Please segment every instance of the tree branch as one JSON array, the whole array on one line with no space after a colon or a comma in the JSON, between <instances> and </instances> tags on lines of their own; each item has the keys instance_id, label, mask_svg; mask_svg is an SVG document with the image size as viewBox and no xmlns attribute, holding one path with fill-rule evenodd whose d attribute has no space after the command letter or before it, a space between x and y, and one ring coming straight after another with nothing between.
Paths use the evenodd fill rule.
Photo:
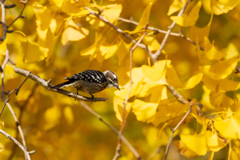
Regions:
<instances>
[{"instance_id":1,"label":"tree branch","mask_svg":"<svg viewBox=\"0 0 240 160\"><path fill-rule=\"evenodd\" d=\"M173 135L175 132L187 117L191 112L192 110L193 102L190 102L190 106L188 111L185 115L177 125L172 131L172 133L168 143L167 146L165 153L164 159L162 160L166 160L169 150L171 142L172 142L173 136Z\"/></svg>"},{"instance_id":2,"label":"tree branch","mask_svg":"<svg viewBox=\"0 0 240 160\"><path fill-rule=\"evenodd\" d=\"M169 28L162 42L160 47L157 52L153 55L153 58L157 60L159 56L160 56L163 49L172 30L176 24L174 21ZM179 11L178 17L182 16L182 15L190 2L194 0L188 0L188 2L186 2L185 6L184 6L180 12Z\"/></svg>"},{"instance_id":3,"label":"tree branch","mask_svg":"<svg viewBox=\"0 0 240 160\"><path fill-rule=\"evenodd\" d=\"M109 124L104 120L103 121L102 117L91 108L83 102L80 102L81 105L93 115L97 118L112 130L127 146L135 156L138 160L142 160L142 159L139 154L128 141L123 135L118 132L118 130Z\"/></svg>"},{"instance_id":4,"label":"tree branch","mask_svg":"<svg viewBox=\"0 0 240 160\"><path fill-rule=\"evenodd\" d=\"M32 80L36 82L46 89L50 91L56 92L62 94L66 96L80 100L92 102L103 101L107 100L107 98L96 98L92 99L91 97L87 97L79 95L76 94L65 90L53 88L54 87L50 84L51 80L47 82L46 80L42 79L38 76L33 74L29 71L27 71L23 69L12 66L14 68L15 72L26 77L27 77Z\"/></svg>"}]
</instances>

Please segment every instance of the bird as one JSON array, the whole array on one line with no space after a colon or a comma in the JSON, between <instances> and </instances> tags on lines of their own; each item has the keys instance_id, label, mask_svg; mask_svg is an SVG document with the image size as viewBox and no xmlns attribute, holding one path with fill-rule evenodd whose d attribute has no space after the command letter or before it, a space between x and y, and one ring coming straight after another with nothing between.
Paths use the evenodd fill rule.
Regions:
<instances>
[{"instance_id":1,"label":"bird","mask_svg":"<svg viewBox=\"0 0 240 160\"><path fill-rule=\"evenodd\" d=\"M78 91L86 92L87 93L91 95L91 99L93 100L94 98L93 93L96 93L101 91L107 88L111 88L114 87L120 90L119 86L118 81L117 75L113 72L109 70L107 70L103 72L101 72L97 70L85 70L85 71L72 75L74 76L68 77L63 78L68 81L53 86L53 88L57 89L61 89L67 87L73 87L77 89L77 93L76 93L78 96Z\"/></svg>"}]
</instances>

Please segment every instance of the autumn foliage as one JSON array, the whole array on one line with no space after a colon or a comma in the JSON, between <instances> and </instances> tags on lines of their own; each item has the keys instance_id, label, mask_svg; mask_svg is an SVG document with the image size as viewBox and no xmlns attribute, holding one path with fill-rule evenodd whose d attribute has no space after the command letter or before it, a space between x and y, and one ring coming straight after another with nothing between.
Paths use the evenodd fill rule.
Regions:
<instances>
[{"instance_id":1,"label":"autumn foliage","mask_svg":"<svg viewBox=\"0 0 240 160\"><path fill-rule=\"evenodd\" d=\"M118 159L122 160L135 159L170 159L179 160L196 157L200 159L224 159L233 160L240 159L240 86L239 82L240 20L240 0L170 0L166 1L154 0L33 0L29 1L7 0L0 0L2 21L0 29L0 38L1 82L0 123L0 159L4 160L11 159L18 160L27 158L27 152L6 136L7 133L30 151L37 151L29 156L34 160L59 160L92 159L99 160ZM88 69L93 69L101 71L112 70L118 77L121 91L114 89L107 89L93 95L96 97L107 98L106 102L87 102L77 101L71 97L51 91L51 86L63 82L65 78ZM35 75L47 82L47 87L32 78L30 74ZM17 72L15 67L29 71L29 75L24 75ZM88 110L83 107L90 107L102 118ZM65 89L75 94L76 90L70 87ZM119 130L116 134L111 131L111 126ZM79 93L83 96L90 97L85 93ZM11 107L16 115L15 119ZM21 127L25 143L21 134ZM124 136L129 143L125 141Z\"/></svg>"}]
</instances>

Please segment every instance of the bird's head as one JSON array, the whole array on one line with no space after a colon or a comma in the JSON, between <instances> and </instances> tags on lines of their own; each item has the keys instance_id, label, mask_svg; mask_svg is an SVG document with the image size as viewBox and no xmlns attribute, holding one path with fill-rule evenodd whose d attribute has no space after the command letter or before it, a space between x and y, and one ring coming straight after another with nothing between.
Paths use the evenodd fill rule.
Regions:
<instances>
[{"instance_id":1,"label":"bird's head","mask_svg":"<svg viewBox=\"0 0 240 160\"><path fill-rule=\"evenodd\" d=\"M102 73L105 75L105 76L108 82L108 84L107 88L111 88L114 87L120 90L118 83L118 79L115 73L109 70L106 71Z\"/></svg>"}]
</instances>

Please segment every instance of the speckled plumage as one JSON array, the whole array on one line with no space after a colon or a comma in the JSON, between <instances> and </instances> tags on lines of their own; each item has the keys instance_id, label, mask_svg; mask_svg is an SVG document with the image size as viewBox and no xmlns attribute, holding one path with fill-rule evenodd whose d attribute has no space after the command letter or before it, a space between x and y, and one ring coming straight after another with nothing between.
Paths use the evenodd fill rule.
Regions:
<instances>
[{"instance_id":1,"label":"speckled plumage","mask_svg":"<svg viewBox=\"0 0 240 160\"><path fill-rule=\"evenodd\" d=\"M108 70L104 72L102 72L95 70L86 70L82 72L74 75L71 77L65 77L64 79L69 81L54 86L54 88L58 88L61 89L67 87L73 87L77 89L77 93L78 91L82 91L85 92L89 94L93 97L93 95L91 94L99 92L105 89L105 88L109 88L114 87L119 89L118 84L118 79L114 72Z\"/></svg>"}]
</instances>

